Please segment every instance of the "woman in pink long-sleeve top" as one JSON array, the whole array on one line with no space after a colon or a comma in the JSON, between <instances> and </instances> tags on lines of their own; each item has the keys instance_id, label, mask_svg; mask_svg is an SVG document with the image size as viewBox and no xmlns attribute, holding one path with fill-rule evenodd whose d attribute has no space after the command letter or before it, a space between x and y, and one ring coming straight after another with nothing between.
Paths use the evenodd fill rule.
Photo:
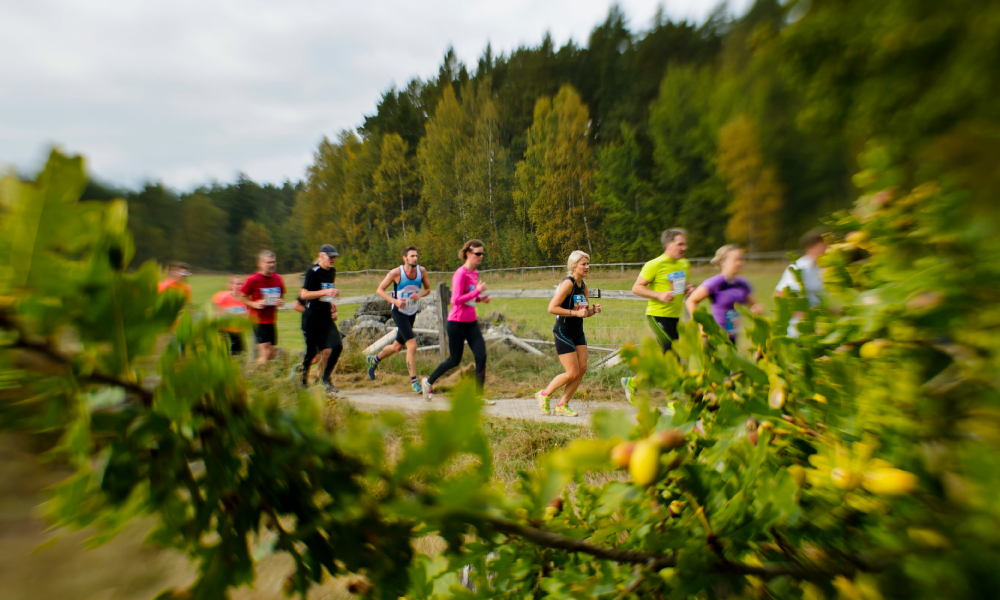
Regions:
<instances>
[{"instance_id":1,"label":"woman in pink long-sleeve top","mask_svg":"<svg viewBox=\"0 0 1000 600\"><path fill-rule=\"evenodd\" d=\"M459 256L464 262L453 275L451 304L446 327L449 350L449 357L439 364L430 377L422 379L422 391L428 402L433 397L433 383L450 370L460 365L466 341L474 354L477 394L482 397L485 378L486 360L486 346L477 320L475 302L490 302L490 297L485 294L487 287L486 282L480 282L477 268L483 260L484 246L480 240L473 239L466 242L459 252ZM496 403L492 401L483 400L488 406Z\"/></svg>"}]
</instances>

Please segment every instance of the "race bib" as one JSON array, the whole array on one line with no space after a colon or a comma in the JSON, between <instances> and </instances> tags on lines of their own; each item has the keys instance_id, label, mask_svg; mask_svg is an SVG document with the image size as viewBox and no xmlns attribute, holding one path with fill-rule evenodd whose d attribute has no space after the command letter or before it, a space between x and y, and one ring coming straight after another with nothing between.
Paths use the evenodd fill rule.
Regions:
<instances>
[{"instance_id":1,"label":"race bib","mask_svg":"<svg viewBox=\"0 0 1000 600\"><path fill-rule=\"evenodd\" d=\"M588 308L589 306L586 295L582 294L573 294L573 300L574 310L577 310L581 308Z\"/></svg>"},{"instance_id":2,"label":"race bib","mask_svg":"<svg viewBox=\"0 0 1000 600\"><path fill-rule=\"evenodd\" d=\"M401 309L397 307L396 310L406 315L411 315L417 313L418 305L410 298L415 294L419 292L420 288L415 285L409 285L399 288L396 292L396 298L406 300L406 307Z\"/></svg>"},{"instance_id":3,"label":"race bib","mask_svg":"<svg viewBox=\"0 0 1000 600\"><path fill-rule=\"evenodd\" d=\"M281 294L281 288L260 288L264 303L267 306L275 306Z\"/></svg>"},{"instance_id":4,"label":"race bib","mask_svg":"<svg viewBox=\"0 0 1000 600\"><path fill-rule=\"evenodd\" d=\"M324 290L331 289L335 289L335 285L332 283L321 283L321 289ZM332 297L323 295L319 299L324 302L332 302Z\"/></svg>"},{"instance_id":5,"label":"race bib","mask_svg":"<svg viewBox=\"0 0 1000 600\"><path fill-rule=\"evenodd\" d=\"M679 272L669 273L667 276L668 281L670 282L672 287L671 291L675 296L684 294L686 287L686 276L685 271L677 271Z\"/></svg>"},{"instance_id":6,"label":"race bib","mask_svg":"<svg viewBox=\"0 0 1000 600\"><path fill-rule=\"evenodd\" d=\"M467 306L471 307L475 307L476 301L475 303L475 298L472 299L464 303ZM467 291L471 293L475 290L475 286L470 284Z\"/></svg>"},{"instance_id":7,"label":"race bib","mask_svg":"<svg viewBox=\"0 0 1000 600\"><path fill-rule=\"evenodd\" d=\"M247 310L245 306L237 306L235 307L230 307L225 311L229 314L242 316L247 314Z\"/></svg>"},{"instance_id":8,"label":"race bib","mask_svg":"<svg viewBox=\"0 0 1000 600\"><path fill-rule=\"evenodd\" d=\"M724 328L727 333L731 333L735 332L735 331L739 316L739 314L735 309L731 309L726 311L725 315Z\"/></svg>"}]
</instances>

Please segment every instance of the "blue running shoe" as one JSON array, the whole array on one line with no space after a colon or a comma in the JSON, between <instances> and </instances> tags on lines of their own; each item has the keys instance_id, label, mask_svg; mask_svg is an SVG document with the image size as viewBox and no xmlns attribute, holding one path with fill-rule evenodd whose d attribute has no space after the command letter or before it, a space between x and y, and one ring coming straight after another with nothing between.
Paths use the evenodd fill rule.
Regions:
<instances>
[{"instance_id":1,"label":"blue running shoe","mask_svg":"<svg viewBox=\"0 0 1000 600\"><path fill-rule=\"evenodd\" d=\"M375 380L376 375L377 363L375 362L376 358L375 356L369 356L366 358L367 366L367 370L370 380Z\"/></svg>"}]
</instances>

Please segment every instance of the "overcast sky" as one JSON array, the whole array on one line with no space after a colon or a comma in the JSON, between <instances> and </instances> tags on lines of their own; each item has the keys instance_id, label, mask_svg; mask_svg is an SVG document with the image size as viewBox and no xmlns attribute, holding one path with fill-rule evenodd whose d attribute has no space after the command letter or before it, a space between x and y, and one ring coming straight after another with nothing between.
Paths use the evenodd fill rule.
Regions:
<instances>
[{"instance_id":1,"label":"overcast sky","mask_svg":"<svg viewBox=\"0 0 1000 600\"><path fill-rule=\"evenodd\" d=\"M182 191L213 180L231 182L241 170L261 183L301 179L321 138L362 124L364 115L373 113L382 93L394 84L402 87L412 78L434 76L447 48L453 45L460 59L473 68L489 40L497 54L524 45L537 45L547 30L559 46L571 38L584 45L592 28L604 20L611 4L608 0L394 0L169 0L0 0L0 163L35 173L52 145L87 156L90 171L104 181L134 187L146 180L159 180ZM668 17L701 22L717 3L713 0L671 0L664 5ZM620 2L633 32L649 28L658 0L624 0ZM742 13L750 0L730 0L730 10Z\"/></svg>"}]
</instances>

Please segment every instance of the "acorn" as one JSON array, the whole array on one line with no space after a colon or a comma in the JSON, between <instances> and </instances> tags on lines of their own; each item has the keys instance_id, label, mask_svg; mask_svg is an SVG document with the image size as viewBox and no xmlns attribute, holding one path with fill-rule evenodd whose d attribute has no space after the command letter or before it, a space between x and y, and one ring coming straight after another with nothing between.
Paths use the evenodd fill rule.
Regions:
<instances>
[{"instance_id":1,"label":"acorn","mask_svg":"<svg viewBox=\"0 0 1000 600\"><path fill-rule=\"evenodd\" d=\"M661 450L658 445L647 440L637 442L630 459L629 469L633 482L642 486L648 486L655 482L656 480L660 465L659 458Z\"/></svg>"},{"instance_id":2,"label":"acorn","mask_svg":"<svg viewBox=\"0 0 1000 600\"><path fill-rule=\"evenodd\" d=\"M647 439L652 443L656 445L663 451L667 451L679 448L683 446L685 442L683 434L676 430L670 429L654 433Z\"/></svg>"},{"instance_id":3,"label":"acorn","mask_svg":"<svg viewBox=\"0 0 1000 600\"><path fill-rule=\"evenodd\" d=\"M911 493L917 488L918 480L916 476L909 472L894 468L878 468L865 473L862 484L870 492L881 495L901 495Z\"/></svg>"},{"instance_id":4,"label":"acorn","mask_svg":"<svg viewBox=\"0 0 1000 600\"><path fill-rule=\"evenodd\" d=\"M861 346L860 351L861 358L868 360L873 360L878 358L884 354L885 349L891 345L887 340L881 339L877 339L868 342Z\"/></svg>"},{"instance_id":5,"label":"acorn","mask_svg":"<svg viewBox=\"0 0 1000 600\"><path fill-rule=\"evenodd\" d=\"M860 482L860 477L855 473L843 468L838 467L831 470L831 478L835 486L840 489L847 491L851 490L857 487Z\"/></svg>"},{"instance_id":6,"label":"acorn","mask_svg":"<svg viewBox=\"0 0 1000 600\"><path fill-rule=\"evenodd\" d=\"M610 459L613 465L617 468L623 469L629 467L630 459L637 443L633 441L626 441L618 444L611 451Z\"/></svg>"}]
</instances>

